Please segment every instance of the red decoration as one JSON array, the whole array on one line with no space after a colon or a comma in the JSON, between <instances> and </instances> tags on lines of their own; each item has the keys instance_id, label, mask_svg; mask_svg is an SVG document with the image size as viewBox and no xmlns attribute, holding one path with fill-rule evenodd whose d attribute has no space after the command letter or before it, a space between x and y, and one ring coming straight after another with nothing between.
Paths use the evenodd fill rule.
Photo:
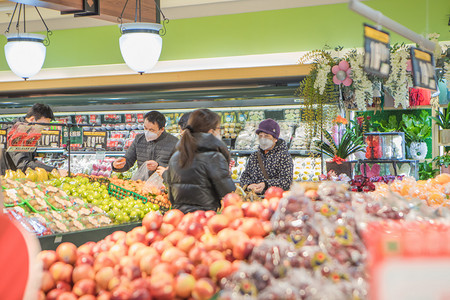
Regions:
<instances>
[{"instance_id":1,"label":"red decoration","mask_svg":"<svg viewBox=\"0 0 450 300\"><path fill-rule=\"evenodd\" d=\"M332 160L334 162L338 164L341 164L346 161L346 160L342 158L337 156L336 154Z\"/></svg>"},{"instance_id":2,"label":"red decoration","mask_svg":"<svg viewBox=\"0 0 450 300\"><path fill-rule=\"evenodd\" d=\"M375 136L369 135L366 139L367 146L366 151L366 155L365 155L367 159L380 159L382 155L382 151L380 143L380 140L378 136Z\"/></svg>"}]
</instances>

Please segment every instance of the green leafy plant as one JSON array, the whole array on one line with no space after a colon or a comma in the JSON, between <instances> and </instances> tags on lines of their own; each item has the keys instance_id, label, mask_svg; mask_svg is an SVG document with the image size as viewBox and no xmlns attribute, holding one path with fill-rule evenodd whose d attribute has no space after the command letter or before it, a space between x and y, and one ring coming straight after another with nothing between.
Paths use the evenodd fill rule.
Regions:
<instances>
[{"instance_id":1,"label":"green leafy plant","mask_svg":"<svg viewBox=\"0 0 450 300\"><path fill-rule=\"evenodd\" d=\"M422 180L427 180L431 178L434 178L437 173L438 173L439 169L434 169L433 167L433 163L431 162L424 162L419 164L419 179Z\"/></svg>"},{"instance_id":2,"label":"green leafy plant","mask_svg":"<svg viewBox=\"0 0 450 300\"><path fill-rule=\"evenodd\" d=\"M428 120L429 116L426 111L422 111L419 116L417 116L410 114L404 114L402 117L403 126L403 130L407 138L411 142L425 142L425 139L431 136L431 127Z\"/></svg>"},{"instance_id":3,"label":"green leafy plant","mask_svg":"<svg viewBox=\"0 0 450 300\"><path fill-rule=\"evenodd\" d=\"M323 131L324 136L327 141L316 141L315 144L318 151L332 158L337 157L345 160L350 155L360 151L364 151L365 149L364 141L362 136L355 136L351 129L347 128L341 139L339 144L336 144L331 135L328 131Z\"/></svg>"},{"instance_id":4,"label":"green leafy plant","mask_svg":"<svg viewBox=\"0 0 450 300\"><path fill-rule=\"evenodd\" d=\"M450 103L449 103L446 110L445 114L443 113L439 110L435 111L437 112L437 117L431 117L436 123L437 125L443 129L450 129Z\"/></svg>"},{"instance_id":5,"label":"green leafy plant","mask_svg":"<svg viewBox=\"0 0 450 300\"><path fill-rule=\"evenodd\" d=\"M448 167L450 164L450 154L446 153L443 154L445 155L437 156L432 160L432 161L438 165L439 166L443 166Z\"/></svg>"},{"instance_id":6,"label":"green leafy plant","mask_svg":"<svg viewBox=\"0 0 450 300\"><path fill-rule=\"evenodd\" d=\"M378 121L374 121L374 124L378 126L378 131L383 132L393 132L402 131L402 122L398 122L397 117L394 115L390 115L388 119L388 121L384 120Z\"/></svg>"}]
</instances>

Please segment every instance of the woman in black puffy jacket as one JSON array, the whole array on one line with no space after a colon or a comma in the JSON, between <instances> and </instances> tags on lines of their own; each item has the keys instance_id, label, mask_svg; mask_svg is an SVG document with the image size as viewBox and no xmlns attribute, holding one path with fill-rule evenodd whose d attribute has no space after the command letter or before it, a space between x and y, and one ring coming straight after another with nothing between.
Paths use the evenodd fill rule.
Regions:
<instances>
[{"instance_id":1,"label":"woman in black puffy jacket","mask_svg":"<svg viewBox=\"0 0 450 300\"><path fill-rule=\"evenodd\" d=\"M164 177L165 177L168 184L169 199L172 203L172 207L180 210L186 213L201 210L218 210L221 206L221 198L236 189L230 175L229 168L230 156L225 144L221 141L220 118L217 114L207 109L200 109L191 113L185 130L180 141L177 146L177 150L170 160L168 169Z\"/></svg>"}]
</instances>

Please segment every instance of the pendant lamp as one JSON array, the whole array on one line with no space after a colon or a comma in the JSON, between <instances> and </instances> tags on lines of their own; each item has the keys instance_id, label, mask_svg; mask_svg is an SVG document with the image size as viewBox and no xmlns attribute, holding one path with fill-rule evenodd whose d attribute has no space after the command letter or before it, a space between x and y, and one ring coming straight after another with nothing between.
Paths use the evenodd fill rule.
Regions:
<instances>
[{"instance_id":1,"label":"pendant lamp","mask_svg":"<svg viewBox=\"0 0 450 300\"><path fill-rule=\"evenodd\" d=\"M118 24L122 34L119 40L120 50L123 58L128 67L134 71L142 74L150 71L156 64L160 57L162 46L162 40L161 36L165 34L165 28L163 29L165 23L169 22L160 9L157 3L155 2L157 8L163 17L163 25L156 23L147 23L141 22L141 0L136 0L135 22L133 23ZM124 7L121 15L119 18L121 21L128 2L127 0Z\"/></svg>"},{"instance_id":2,"label":"pendant lamp","mask_svg":"<svg viewBox=\"0 0 450 300\"><path fill-rule=\"evenodd\" d=\"M35 8L46 28L47 32L47 36L36 34L26 33L25 12L25 4L17 3L5 34L8 43L4 46L6 60L12 72L26 80L35 75L40 71L44 63L46 55L46 47L49 43L49 36L51 33L36 6ZM16 13L18 8L18 16L16 25L17 33L9 33L10 27ZM23 11L23 32L20 32L20 19Z\"/></svg>"}]
</instances>

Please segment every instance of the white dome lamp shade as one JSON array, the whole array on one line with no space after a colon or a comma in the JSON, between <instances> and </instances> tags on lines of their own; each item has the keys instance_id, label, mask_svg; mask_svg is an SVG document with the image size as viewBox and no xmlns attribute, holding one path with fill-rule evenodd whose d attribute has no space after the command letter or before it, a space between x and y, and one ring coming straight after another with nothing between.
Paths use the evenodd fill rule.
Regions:
<instances>
[{"instance_id":1,"label":"white dome lamp shade","mask_svg":"<svg viewBox=\"0 0 450 300\"><path fill-rule=\"evenodd\" d=\"M41 69L44 63L46 55L46 48L44 44L45 37L44 35L24 33L18 34L6 34L7 39L7 43L4 48L6 60L10 68L16 75L25 79L25 80L37 74Z\"/></svg>"},{"instance_id":2,"label":"white dome lamp shade","mask_svg":"<svg viewBox=\"0 0 450 300\"><path fill-rule=\"evenodd\" d=\"M136 72L142 74L151 70L156 64L160 57L162 46L162 39L159 33L162 28L162 24L152 23L143 23L138 22L134 23L129 23L118 25L121 29L122 35L119 40L120 48L123 59L128 66L130 68Z\"/></svg>"}]
</instances>

